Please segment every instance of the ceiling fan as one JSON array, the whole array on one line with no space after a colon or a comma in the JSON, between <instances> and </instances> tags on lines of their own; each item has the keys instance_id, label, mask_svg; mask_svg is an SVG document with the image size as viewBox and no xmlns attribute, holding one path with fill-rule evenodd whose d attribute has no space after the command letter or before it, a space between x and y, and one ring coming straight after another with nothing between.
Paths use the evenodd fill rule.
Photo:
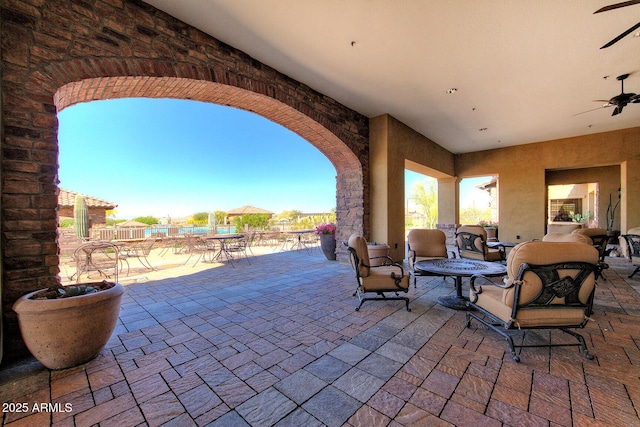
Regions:
<instances>
[{"instance_id":1,"label":"ceiling fan","mask_svg":"<svg viewBox=\"0 0 640 427\"><path fill-rule=\"evenodd\" d=\"M593 102L602 102L606 103L601 107L603 108L615 106L612 116L620 114L625 106L630 103L640 103L640 94L630 93L624 93L624 81L630 74L624 74L617 77L616 79L621 82L621 94L618 95L608 100L596 100Z\"/></svg>"},{"instance_id":2,"label":"ceiling fan","mask_svg":"<svg viewBox=\"0 0 640 427\"><path fill-rule=\"evenodd\" d=\"M620 8L637 4L640 4L640 0L630 0L624 2L618 3L603 7L594 12L595 14ZM640 27L640 22L635 25L624 32L612 40L601 47L600 49L606 48L616 43L620 40Z\"/></svg>"}]
</instances>

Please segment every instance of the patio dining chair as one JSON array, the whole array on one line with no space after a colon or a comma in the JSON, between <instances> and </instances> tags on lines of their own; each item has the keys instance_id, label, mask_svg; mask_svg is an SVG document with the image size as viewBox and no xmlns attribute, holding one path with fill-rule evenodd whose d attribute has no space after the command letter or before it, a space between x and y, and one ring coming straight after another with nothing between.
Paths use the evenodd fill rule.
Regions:
<instances>
[{"instance_id":1,"label":"patio dining chair","mask_svg":"<svg viewBox=\"0 0 640 427\"><path fill-rule=\"evenodd\" d=\"M186 233L181 239L182 246L179 248L179 252L185 252L189 255L182 265L187 265L194 255L196 258L192 266L194 267L201 261L207 262L207 256L211 254L211 259L217 248L214 242L203 239L202 236Z\"/></svg>"},{"instance_id":2,"label":"patio dining chair","mask_svg":"<svg viewBox=\"0 0 640 427\"><path fill-rule=\"evenodd\" d=\"M225 243L225 251L227 256L228 254L229 261L233 267L233 262L234 254L243 255L247 261L249 265L251 264L249 260L248 254L250 238L250 233L242 236L231 240Z\"/></svg>"},{"instance_id":3,"label":"patio dining chair","mask_svg":"<svg viewBox=\"0 0 640 427\"><path fill-rule=\"evenodd\" d=\"M148 257L152 249L156 242L156 238L153 236L149 236L140 242L129 244L120 248L119 255L119 259L121 262L121 271L122 269L122 263L126 263L127 267L127 275L129 275L130 265L128 260L133 258L138 259L142 266L151 270L156 271L156 268L152 266L148 259Z\"/></svg>"}]
</instances>

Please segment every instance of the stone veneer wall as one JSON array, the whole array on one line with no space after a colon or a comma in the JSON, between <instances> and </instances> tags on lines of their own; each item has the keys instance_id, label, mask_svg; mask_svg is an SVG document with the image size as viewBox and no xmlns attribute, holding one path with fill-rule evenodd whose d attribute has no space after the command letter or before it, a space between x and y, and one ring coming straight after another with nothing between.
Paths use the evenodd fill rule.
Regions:
<instances>
[{"instance_id":1,"label":"stone veneer wall","mask_svg":"<svg viewBox=\"0 0 640 427\"><path fill-rule=\"evenodd\" d=\"M11 305L19 296L58 281L58 248L56 240L57 176L58 166L57 111L79 102L127 97L166 97L218 103L255 112L296 132L324 153L336 168L338 239L345 240L352 231L368 236L369 186L368 142L369 123L367 118L227 45L142 2L129 0L39 1L8 0L1 3L2 45L2 259L3 263L2 300L5 325L5 359L25 352Z\"/></svg>"},{"instance_id":2,"label":"stone veneer wall","mask_svg":"<svg viewBox=\"0 0 640 427\"><path fill-rule=\"evenodd\" d=\"M436 224L436 228L444 232L446 236L446 244L449 246L455 246L456 244L455 234L458 227L460 227L460 224Z\"/></svg>"}]
</instances>

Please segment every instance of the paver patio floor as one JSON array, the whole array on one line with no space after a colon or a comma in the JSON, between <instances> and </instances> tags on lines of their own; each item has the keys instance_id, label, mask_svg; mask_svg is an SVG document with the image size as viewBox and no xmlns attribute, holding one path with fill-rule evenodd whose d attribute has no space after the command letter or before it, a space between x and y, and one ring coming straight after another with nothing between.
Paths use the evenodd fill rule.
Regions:
<instances>
[{"instance_id":1,"label":"paver patio floor","mask_svg":"<svg viewBox=\"0 0 640 427\"><path fill-rule=\"evenodd\" d=\"M402 301L368 302L356 313L355 278L348 265L327 261L317 249L310 255L303 252L282 252L236 261L235 266L217 265L185 270L182 276L161 272L135 284L131 278L120 278L126 287L118 327L101 356L83 366L52 372L29 360L0 369L0 396L3 402L26 403L27 412L3 411L0 424L8 426L365 426L457 425L462 426L573 426L640 426L640 279L626 279L630 267L615 259L598 287L592 320L582 332L595 359L587 360L573 347L523 349L520 364L513 362L502 338L474 323L467 330L463 313L437 305L438 296L455 292L452 283L438 278L419 278L417 289L410 290L412 312L405 311ZM526 333L526 340L548 340L549 332ZM54 403L39 413L33 405ZM553 340L565 339L553 332Z\"/></svg>"}]
</instances>

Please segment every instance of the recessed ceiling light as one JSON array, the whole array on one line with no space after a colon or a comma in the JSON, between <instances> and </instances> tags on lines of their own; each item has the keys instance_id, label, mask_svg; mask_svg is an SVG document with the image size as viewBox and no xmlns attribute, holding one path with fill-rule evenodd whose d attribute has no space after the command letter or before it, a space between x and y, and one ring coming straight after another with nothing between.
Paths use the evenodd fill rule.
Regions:
<instances>
[{"instance_id":1,"label":"recessed ceiling light","mask_svg":"<svg viewBox=\"0 0 640 427\"><path fill-rule=\"evenodd\" d=\"M453 94L457 92L457 88L450 88L446 90L446 93L451 94Z\"/></svg>"}]
</instances>

